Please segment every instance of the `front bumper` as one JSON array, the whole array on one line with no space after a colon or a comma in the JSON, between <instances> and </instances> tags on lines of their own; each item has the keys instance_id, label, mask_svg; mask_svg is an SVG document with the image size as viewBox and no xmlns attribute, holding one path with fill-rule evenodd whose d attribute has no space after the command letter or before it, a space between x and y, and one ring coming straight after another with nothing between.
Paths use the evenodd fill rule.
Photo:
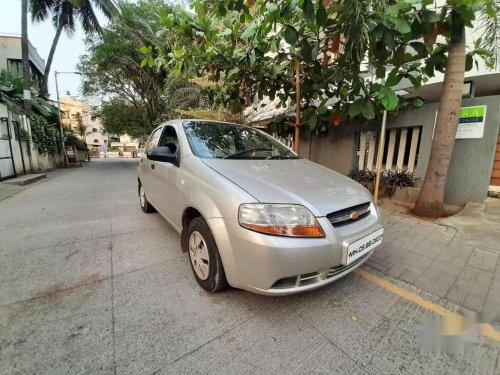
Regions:
<instances>
[{"instance_id":1,"label":"front bumper","mask_svg":"<svg viewBox=\"0 0 500 375\"><path fill-rule=\"evenodd\" d=\"M208 223L213 233L222 259L227 279L231 286L266 295L286 295L314 289L323 286L344 276L359 266L370 256L373 251L367 254L349 266L342 266L343 244L353 242L377 230L382 228L376 209L372 209L370 215L356 222L335 229L325 217L317 218L325 233L325 238L293 238L267 235L251 231L241 227L237 222L220 218L209 219Z\"/></svg>"}]
</instances>

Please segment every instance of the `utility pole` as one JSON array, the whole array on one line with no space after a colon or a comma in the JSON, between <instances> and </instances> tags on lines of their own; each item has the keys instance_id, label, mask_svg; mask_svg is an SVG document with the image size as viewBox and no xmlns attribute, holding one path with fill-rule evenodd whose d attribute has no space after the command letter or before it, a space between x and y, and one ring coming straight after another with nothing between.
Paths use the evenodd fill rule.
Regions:
<instances>
[{"instance_id":1,"label":"utility pole","mask_svg":"<svg viewBox=\"0 0 500 375\"><path fill-rule=\"evenodd\" d=\"M65 148L64 139L64 133L62 121L61 110L59 93L57 75L58 77L58 72L56 71L54 72L55 76L55 80L56 94L58 106L58 113L60 129L61 137L61 143L63 158L63 164L65 168L69 165L68 160Z\"/></svg>"}]
</instances>

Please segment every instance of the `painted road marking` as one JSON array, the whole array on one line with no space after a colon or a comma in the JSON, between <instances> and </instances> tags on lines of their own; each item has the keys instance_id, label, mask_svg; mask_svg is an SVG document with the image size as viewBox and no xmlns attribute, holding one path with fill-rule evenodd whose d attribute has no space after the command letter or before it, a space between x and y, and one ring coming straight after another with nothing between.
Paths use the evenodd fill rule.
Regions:
<instances>
[{"instance_id":1,"label":"painted road marking","mask_svg":"<svg viewBox=\"0 0 500 375\"><path fill-rule=\"evenodd\" d=\"M462 317L462 315L447 309L406 290L385 279L379 277L365 270L359 268L354 271L354 273L363 278L378 285L383 288L430 311L431 311L444 317ZM496 331L490 324L480 324L481 328L481 334L484 336L497 341L500 341L500 332Z\"/></svg>"}]
</instances>

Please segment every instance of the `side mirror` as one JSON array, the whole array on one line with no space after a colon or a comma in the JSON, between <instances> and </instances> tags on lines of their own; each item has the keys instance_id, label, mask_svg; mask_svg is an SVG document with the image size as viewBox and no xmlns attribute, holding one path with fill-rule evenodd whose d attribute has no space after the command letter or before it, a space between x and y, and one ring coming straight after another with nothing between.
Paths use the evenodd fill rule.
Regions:
<instances>
[{"instance_id":1,"label":"side mirror","mask_svg":"<svg viewBox=\"0 0 500 375\"><path fill-rule=\"evenodd\" d=\"M177 153L171 151L170 147L156 147L149 150L148 149L147 155L147 159L155 161L171 163L177 166L179 166Z\"/></svg>"}]
</instances>

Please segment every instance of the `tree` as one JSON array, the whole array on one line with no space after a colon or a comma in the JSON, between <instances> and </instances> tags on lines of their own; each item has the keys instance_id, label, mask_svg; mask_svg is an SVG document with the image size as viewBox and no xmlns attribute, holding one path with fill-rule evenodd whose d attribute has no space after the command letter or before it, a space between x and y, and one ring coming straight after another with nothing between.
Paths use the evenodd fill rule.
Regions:
<instances>
[{"instance_id":1,"label":"tree","mask_svg":"<svg viewBox=\"0 0 500 375\"><path fill-rule=\"evenodd\" d=\"M446 73L428 170L415 210L419 216L441 216L446 175L453 146L461 100L464 71L472 68L475 56L486 57L490 56L482 41L478 40L470 51L465 51L465 27L471 27L476 14L483 8L496 27L496 6L492 0L449 0L442 8L434 8L432 0L397 0L389 4L367 0L298 1L286 0L276 2L225 0L214 3L208 0L197 0L192 4L197 14L193 15L186 12L164 12L159 14L167 32L191 38L191 44L172 43L148 46L141 49L148 65L169 66L180 75L187 76L209 74L215 81L222 81L222 99L227 103L238 100L244 105L255 95L261 100L265 94L271 98L278 97L282 106L299 105L296 124L306 123L311 129L328 120L335 124L352 121L378 121L384 109L391 111L404 107L411 103L417 107L424 103L418 98L408 100L397 95L392 88L404 80L417 89L426 78L438 71ZM300 87L300 97L297 92L296 87Z\"/></svg>"},{"instance_id":2,"label":"tree","mask_svg":"<svg viewBox=\"0 0 500 375\"><path fill-rule=\"evenodd\" d=\"M22 0L21 22L22 32L21 42L22 52L22 60L23 82L23 104L24 110L26 115L30 115L32 110L31 102L31 98L28 96L31 92L31 73L29 57L29 50L28 27L27 23L28 15L28 0Z\"/></svg>"},{"instance_id":3,"label":"tree","mask_svg":"<svg viewBox=\"0 0 500 375\"><path fill-rule=\"evenodd\" d=\"M423 184L415 205L414 212L417 216L434 217L441 217L443 213L444 192L448 168L454 145L462 99L462 90L466 65L472 65L472 58L466 59L466 48L465 28L471 26L476 16L482 9L486 9L491 17L496 17L494 5L491 1L448 0L436 20L448 42L442 49L441 58L445 64L443 85L429 161ZM478 53L487 56L487 52L479 49Z\"/></svg>"},{"instance_id":4,"label":"tree","mask_svg":"<svg viewBox=\"0 0 500 375\"><path fill-rule=\"evenodd\" d=\"M129 102L119 98L114 98L102 104L99 114L104 128L107 133L116 134L122 134L126 133L133 138L143 138L154 129L152 127L146 129L140 109L137 108Z\"/></svg>"},{"instance_id":5,"label":"tree","mask_svg":"<svg viewBox=\"0 0 500 375\"><path fill-rule=\"evenodd\" d=\"M30 0L30 6L33 21L43 21L50 16L56 31L46 63L44 74L40 86L40 92L45 97L48 93L48 79L53 59L61 33L65 31L67 35L72 36L76 28L76 20L80 21L84 31L88 34L101 31L101 27L95 13L94 7L99 9L108 20L119 14L119 9L113 0L81 0L77 1L67 0Z\"/></svg>"},{"instance_id":6,"label":"tree","mask_svg":"<svg viewBox=\"0 0 500 375\"><path fill-rule=\"evenodd\" d=\"M220 99L224 104L235 107L248 105L256 98L261 99L265 96L279 99L279 106L298 106L297 124L307 124L312 130L323 121L374 121L380 117L384 109L394 110L411 104L422 105L421 99L408 101L396 94L392 88L404 78L411 79L416 86L422 82L421 59L427 56L428 50L423 43L415 41L415 48L406 51L410 41L415 39L410 25L418 21L417 8L409 4L411 12L405 13L400 8L384 13L385 4L367 0L316 2L310 0L269 2L261 0L246 3L236 0L224 0L214 3L208 0L193 1L196 14L177 10L160 12L159 16L164 26L163 33L189 39L190 43L180 43L173 37L169 43L155 43L140 48L144 55L143 65L169 68L179 75L186 77L207 75L220 84ZM385 83L367 77L385 78L387 66L393 66Z\"/></svg>"},{"instance_id":7,"label":"tree","mask_svg":"<svg viewBox=\"0 0 500 375\"><path fill-rule=\"evenodd\" d=\"M142 47L153 44L170 43L170 38L175 38L179 43L188 42L187 38L180 38L172 34L161 32L162 24L157 16L160 11L174 8L162 0L143 0L135 4L125 3L121 6L122 17L107 28L103 29L101 34L89 36L86 40L86 44L88 53L81 58L78 68L83 74L83 93L89 95L98 95L104 97L104 103L100 114L107 132L118 133L126 132L135 137L140 138L150 133L159 122L178 117L177 109L185 109L189 107L205 107L214 101L211 87L203 87L184 78L176 77L165 66L154 69L144 69ZM132 120L127 122L127 115Z\"/></svg>"},{"instance_id":8,"label":"tree","mask_svg":"<svg viewBox=\"0 0 500 375\"><path fill-rule=\"evenodd\" d=\"M84 94L118 98L123 102L134 106L141 115L145 131L150 131L154 125L159 113L162 109L162 97L163 83L166 76L166 71L146 71L140 67L142 58L139 51L140 47L146 43L151 43L151 38L156 38L155 34L159 29L159 21L156 16L160 6L168 6L163 0L151 0L149 1L140 1L136 4L123 3L121 7L122 17L97 35L89 35L86 40L86 48L88 53L81 58L78 68L83 74L82 90Z\"/></svg>"},{"instance_id":9,"label":"tree","mask_svg":"<svg viewBox=\"0 0 500 375\"><path fill-rule=\"evenodd\" d=\"M481 47L487 50L491 50L492 54L490 62L491 66L498 66L498 61L500 57L500 0L494 0L480 10L479 19L479 29L481 33Z\"/></svg>"}]
</instances>

